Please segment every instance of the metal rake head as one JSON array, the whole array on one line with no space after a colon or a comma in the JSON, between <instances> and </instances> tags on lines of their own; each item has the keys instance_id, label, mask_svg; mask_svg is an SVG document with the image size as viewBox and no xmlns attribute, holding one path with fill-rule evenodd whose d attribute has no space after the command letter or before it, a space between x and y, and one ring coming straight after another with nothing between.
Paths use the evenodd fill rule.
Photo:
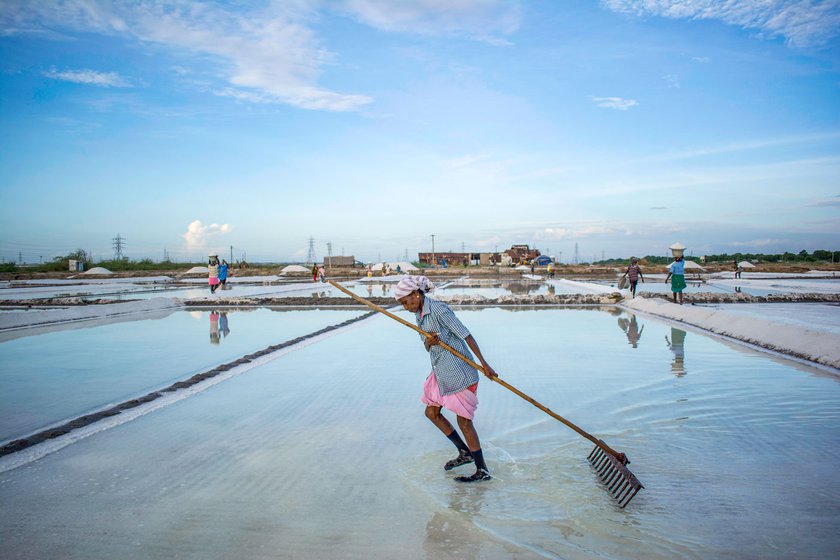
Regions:
<instances>
[{"instance_id":1,"label":"metal rake head","mask_svg":"<svg viewBox=\"0 0 840 560\"><path fill-rule=\"evenodd\" d=\"M620 459L603 450L600 446L596 445L588 457L590 463L611 494L617 501L619 507L624 508L640 490L644 487L636 477L625 465L629 462L624 454L620 454Z\"/></svg>"}]
</instances>

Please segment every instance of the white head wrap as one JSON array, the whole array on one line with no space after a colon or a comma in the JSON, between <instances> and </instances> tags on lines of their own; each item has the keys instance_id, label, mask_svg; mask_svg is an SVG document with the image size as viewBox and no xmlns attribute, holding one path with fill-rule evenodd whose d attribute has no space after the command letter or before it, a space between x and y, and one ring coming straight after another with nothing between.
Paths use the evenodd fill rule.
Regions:
<instances>
[{"instance_id":1,"label":"white head wrap","mask_svg":"<svg viewBox=\"0 0 840 560\"><path fill-rule=\"evenodd\" d=\"M418 290L424 293L429 291L435 287L426 276L406 276L400 280L395 289L394 296L398 300Z\"/></svg>"}]
</instances>

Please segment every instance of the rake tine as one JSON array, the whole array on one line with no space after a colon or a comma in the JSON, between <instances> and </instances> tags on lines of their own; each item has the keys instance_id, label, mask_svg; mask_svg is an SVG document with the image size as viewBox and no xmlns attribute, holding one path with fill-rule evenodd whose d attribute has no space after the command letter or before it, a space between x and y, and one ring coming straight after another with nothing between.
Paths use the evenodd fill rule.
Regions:
<instances>
[{"instance_id":1,"label":"rake tine","mask_svg":"<svg viewBox=\"0 0 840 560\"><path fill-rule=\"evenodd\" d=\"M587 458L598 476L617 503L620 508L624 508L640 490L644 487L626 466L629 462L623 454L613 455L597 445Z\"/></svg>"}]
</instances>

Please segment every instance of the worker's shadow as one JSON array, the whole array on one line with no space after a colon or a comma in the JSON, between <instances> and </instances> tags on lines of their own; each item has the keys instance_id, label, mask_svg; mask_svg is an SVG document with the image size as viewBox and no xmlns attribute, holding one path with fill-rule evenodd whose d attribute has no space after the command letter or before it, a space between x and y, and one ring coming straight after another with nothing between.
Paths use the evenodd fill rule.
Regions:
<instances>
[{"instance_id":1,"label":"worker's shadow","mask_svg":"<svg viewBox=\"0 0 840 560\"><path fill-rule=\"evenodd\" d=\"M449 507L436 512L427 524L424 547L427 557L437 559L444 558L475 559L481 556L482 543L486 542L487 536L473 521L473 517L480 515L484 502L484 496L493 482L467 483L460 483L452 481L452 490L449 496Z\"/></svg>"}]
</instances>

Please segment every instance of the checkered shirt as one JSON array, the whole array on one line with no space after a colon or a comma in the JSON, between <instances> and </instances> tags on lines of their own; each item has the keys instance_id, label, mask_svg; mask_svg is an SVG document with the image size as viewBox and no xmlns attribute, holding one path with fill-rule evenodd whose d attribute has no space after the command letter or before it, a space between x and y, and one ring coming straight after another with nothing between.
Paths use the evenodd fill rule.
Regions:
<instances>
[{"instance_id":1,"label":"checkered shirt","mask_svg":"<svg viewBox=\"0 0 840 560\"><path fill-rule=\"evenodd\" d=\"M417 325L423 330L430 333L437 333L441 341L447 344L468 358L474 359L465 341L470 334L469 330L465 327L448 306L444 303L425 296L422 308L416 314ZM431 362L440 393L443 396L459 392L478 382L479 378L477 370L439 345L430 347L430 354ZM421 335L421 339L425 340L425 336Z\"/></svg>"}]
</instances>

